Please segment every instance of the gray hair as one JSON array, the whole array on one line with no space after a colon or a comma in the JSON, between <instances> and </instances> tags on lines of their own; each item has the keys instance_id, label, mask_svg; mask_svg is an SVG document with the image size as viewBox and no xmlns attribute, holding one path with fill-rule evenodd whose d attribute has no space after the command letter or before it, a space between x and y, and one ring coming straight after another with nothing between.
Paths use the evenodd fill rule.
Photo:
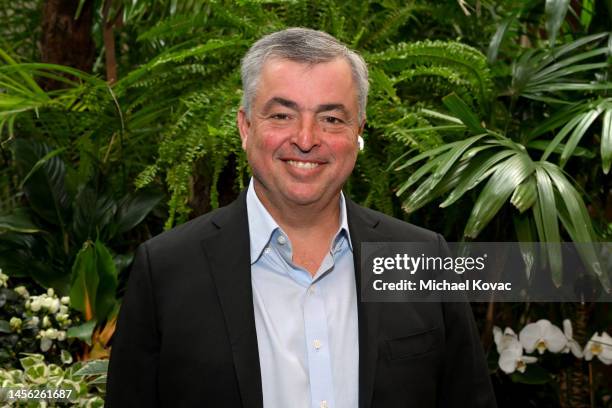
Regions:
<instances>
[{"instance_id":1,"label":"gray hair","mask_svg":"<svg viewBox=\"0 0 612 408\"><path fill-rule=\"evenodd\" d=\"M241 61L241 75L244 93L242 99L242 105L247 115L250 116L251 110L251 104L255 96L263 65L270 58L276 58L309 64L323 63L339 58L343 58L349 63L352 73L353 80L357 87L359 115L360 121L365 118L368 90L369 86L367 65L362 57L332 36L324 32L305 28L291 28L272 33L263 37L253 44Z\"/></svg>"}]
</instances>

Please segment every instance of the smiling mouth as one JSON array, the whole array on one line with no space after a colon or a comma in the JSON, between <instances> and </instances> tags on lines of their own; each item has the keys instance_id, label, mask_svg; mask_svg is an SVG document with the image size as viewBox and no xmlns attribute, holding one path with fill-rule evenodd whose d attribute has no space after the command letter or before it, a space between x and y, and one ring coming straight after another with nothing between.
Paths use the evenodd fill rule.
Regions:
<instances>
[{"instance_id":1,"label":"smiling mouth","mask_svg":"<svg viewBox=\"0 0 612 408\"><path fill-rule=\"evenodd\" d=\"M315 168L319 166L319 163L313 162L296 161L292 160L287 160L286 162L290 165L297 168L304 169L311 169Z\"/></svg>"}]
</instances>

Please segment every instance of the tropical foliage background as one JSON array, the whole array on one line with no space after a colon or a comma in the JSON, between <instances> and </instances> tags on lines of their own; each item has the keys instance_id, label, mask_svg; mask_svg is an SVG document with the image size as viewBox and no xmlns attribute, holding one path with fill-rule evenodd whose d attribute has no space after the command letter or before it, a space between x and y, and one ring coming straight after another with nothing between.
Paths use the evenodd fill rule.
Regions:
<instances>
[{"instance_id":1,"label":"tropical foliage background","mask_svg":"<svg viewBox=\"0 0 612 408\"><path fill-rule=\"evenodd\" d=\"M361 204L443 233L447 240L582 242L610 241L612 206L610 170L612 166L612 2L608 0L439 0L303 1L99 0L13 0L0 6L0 267L5 275L0 296L0 376L18 384L48 384L60 377L79 390L79 405L102 405L105 365L129 265L136 246L151 236L233 200L250 177L234 123L241 94L238 66L243 53L261 35L290 26L305 26L327 31L363 54L369 64L371 81L364 149L346 191ZM612 407L612 369L606 362L612 346L598 340L600 360L587 360L548 352L525 370L500 370L502 350L494 339L494 325L518 330L543 318L559 326L569 318L577 344L586 345L592 333L612 332L610 304L489 304L474 304L500 407ZM551 281L562 282L562 268L554 245L547 255ZM586 245L581 257L596 266L595 252ZM610 287L610 277L594 266L600 285Z\"/></svg>"}]
</instances>

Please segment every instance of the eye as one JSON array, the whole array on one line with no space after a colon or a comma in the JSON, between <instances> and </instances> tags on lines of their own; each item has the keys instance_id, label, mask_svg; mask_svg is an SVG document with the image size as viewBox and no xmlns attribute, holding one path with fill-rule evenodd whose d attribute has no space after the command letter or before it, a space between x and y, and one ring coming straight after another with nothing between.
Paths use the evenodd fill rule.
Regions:
<instances>
[{"instance_id":1,"label":"eye","mask_svg":"<svg viewBox=\"0 0 612 408\"><path fill-rule=\"evenodd\" d=\"M343 124L344 122L343 120L337 117L331 116L324 116L323 119L324 123L334 125Z\"/></svg>"},{"instance_id":2,"label":"eye","mask_svg":"<svg viewBox=\"0 0 612 408\"><path fill-rule=\"evenodd\" d=\"M269 116L270 119L276 120L283 121L291 119L291 117L289 114L285 113L274 113Z\"/></svg>"}]
</instances>

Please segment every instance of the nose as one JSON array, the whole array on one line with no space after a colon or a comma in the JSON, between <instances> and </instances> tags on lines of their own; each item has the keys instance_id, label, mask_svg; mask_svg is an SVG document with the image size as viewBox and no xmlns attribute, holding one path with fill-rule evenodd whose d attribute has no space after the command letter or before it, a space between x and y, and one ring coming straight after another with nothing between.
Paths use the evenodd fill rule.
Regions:
<instances>
[{"instance_id":1,"label":"nose","mask_svg":"<svg viewBox=\"0 0 612 408\"><path fill-rule=\"evenodd\" d=\"M315 120L314 117L309 117L309 115L305 115L300 122L299 120L299 127L294 134L294 143L301 151L306 152L310 151L314 148L320 144L320 133Z\"/></svg>"}]
</instances>

